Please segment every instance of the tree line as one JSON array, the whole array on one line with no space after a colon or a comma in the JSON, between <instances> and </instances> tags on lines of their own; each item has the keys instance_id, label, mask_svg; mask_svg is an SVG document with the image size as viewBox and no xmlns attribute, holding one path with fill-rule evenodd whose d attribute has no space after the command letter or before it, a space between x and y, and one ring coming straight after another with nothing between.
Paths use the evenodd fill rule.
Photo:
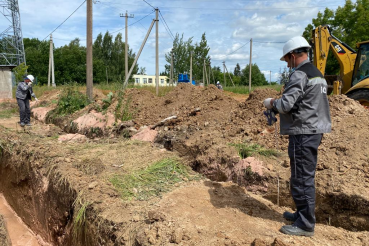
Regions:
<instances>
[{"instance_id":1,"label":"tree line","mask_svg":"<svg viewBox=\"0 0 369 246\"><path fill-rule=\"evenodd\" d=\"M125 75L125 44L122 40L122 34L118 33L114 40L112 35L107 31L104 36L100 32L93 44L93 71L94 83L123 82ZM77 37L68 44L57 48L53 47L54 56L55 78L57 84L64 84L74 82L83 84L86 83L86 47L80 45L80 41ZM47 84L48 80L50 41L41 41L35 38L23 38L28 69L28 73L37 76L38 84ZM135 58L135 54L129 48L128 57L129 68L131 67ZM132 75L138 72L138 64L136 64L133 70Z\"/></svg>"},{"instance_id":2,"label":"tree line","mask_svg":"<svg viewBox=\"0 0 369 246\"><path fill-rule=\"evenodd\" d=\"M172 50L164 55L167 63L165 66L165 72L161 73L164 75L170 76L170 71L172 56L173 54L173 73L175 80L180 73L190 73L190 65L191 53L192 55L192 75L194 80L203 82L204 75L204 60L206 65L206 71L208 78L210 73L211 83L218 81L224 83L224 75L228 85L231 85L230 77L232 79L235 85L248 85L249 77L249 64L243 70L238 63L233 71L223 72L222 68L218 66L211 67L211 71L209 71L211 64L211 59L209 55L210 47L208 46L205 33L202 34L201 41L198 43L193 44L193 36L187 40L184 40L183 33L181 36L177 33L174 39ZM269 84L264 75L256 64L252 64L252 84L256 86Z\"/></svg>"}]
</instances>

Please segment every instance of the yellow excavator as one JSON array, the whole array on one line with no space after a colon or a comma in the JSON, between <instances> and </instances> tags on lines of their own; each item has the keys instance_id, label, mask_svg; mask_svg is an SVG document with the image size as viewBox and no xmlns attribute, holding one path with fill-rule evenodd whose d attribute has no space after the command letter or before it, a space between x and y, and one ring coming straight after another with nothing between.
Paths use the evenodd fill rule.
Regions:
<instances>
[{"instance_id":1,"label":"yellow excavator","mask_svg":"<svg viewBox=\"0 0 369 246\"><path fill-rule=\"evenodd\" d=\"M311 38L312 52L310 58L315 66L318 68L325 77L328 84L329 89L328 93L339 94L345 94L349 97L358 101L363 105L369 107L369 40L357 44L357 51L354 50L346 44L331 34L330 30L328 26L319 26L312 31L312 40ZM340 65L340 75L325 75L325 70L329 51L333 52Z\"/></svg>"}]
</instances>

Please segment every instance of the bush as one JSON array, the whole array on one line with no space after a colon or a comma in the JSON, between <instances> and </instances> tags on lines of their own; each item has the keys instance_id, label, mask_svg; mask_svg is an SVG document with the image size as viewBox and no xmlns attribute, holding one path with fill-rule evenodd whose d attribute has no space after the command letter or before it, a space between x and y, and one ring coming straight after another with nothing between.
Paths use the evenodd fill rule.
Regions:
<instances>
[{"instance_id":1,"label":"bush","mask_svg":"<svg viewBox=\"0 0 369 246\"><path fill-rule=\"evenodd\" d=\"M88 105L88 99L86 95L78 91L76 87L74 87L70 86L65 89L64 90L60 96L55 112L58 115L67 115L72 114Z\"/></svg>"}]
</instances>

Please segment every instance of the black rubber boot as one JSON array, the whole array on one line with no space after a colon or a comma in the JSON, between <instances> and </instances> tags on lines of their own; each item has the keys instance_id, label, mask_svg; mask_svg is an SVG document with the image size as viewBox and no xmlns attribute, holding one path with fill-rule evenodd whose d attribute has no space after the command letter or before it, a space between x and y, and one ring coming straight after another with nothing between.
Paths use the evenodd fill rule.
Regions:
<instances>
[{"instance_id":1,"label":"black rubber boot","mask_svg":"<svg viewBox=\"0 0 369 246\"><path fill-rule=\"evenodd\" d=\"M289 235L298 236L303 236L310 237L314 236L314 231L306 231L294 225L285 225L281 227L280 231L285 234Z\"/></svg>"}]
</instances>

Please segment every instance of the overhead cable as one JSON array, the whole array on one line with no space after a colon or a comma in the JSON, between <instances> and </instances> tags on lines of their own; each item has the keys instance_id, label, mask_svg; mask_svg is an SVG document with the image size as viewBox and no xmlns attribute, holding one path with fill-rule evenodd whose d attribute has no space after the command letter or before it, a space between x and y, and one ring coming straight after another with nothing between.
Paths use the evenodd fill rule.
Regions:
<instances>
[{"instance_id":1,"label":"overhead cable","mask_svg":"<svg viewBox=\"0 0 369 246\"><path fill-rule=\"evenodd\" d=\"M168 25L164 18L164 17L161 13L159 9L159 13L161 17L163 20L164 27L166 28L169 34L172 38L174 41L175 38Z\"/></svg>"},{"instance_id":2,"label":"overhead cable","mask_svg":"<svg viewBox=\"0 0 369 246\"><path fill-rule=\"evenodd\" d=\"M44 38L41 42L45 40L46 40L47 36L48 37L54 32L61 26L75 13L86 1L87 0L83 1L81 5L68 16L67 19L66 19L57 27L49 34Z\"/></svg>"},{"instance_id":3,"label":"overhead cable","mask_svg":"<svg viewBox=\"0 0 369 246\"><path fill-rule=\"evenodd\" d=\"M127 26L129 27L139 22L153 13L155 10L154 10L148 14L137 21ZM125 28L126 27L122 28L116 31L110 33L115 33L125 29Z\"/></svg>"},{"instance_id":4,"label":"overhead cable","mask_svg":"<svg viewBox=\"0 0 369 246\"><path fill-rule=\"evenodd\" d=\"M223 56L226 57L230 55L235 53L235 52L239 50L245 46L250 43L250 41L246 43L237 49L233 51L226 55Z\"/></svg>"},{"instance_id":5,"label":"overhead cable","mask_svg":"<svg viewBox=\"0 0 369 246\"><path fill-rule=\"evenodd\" d=\"M143 0L144 2L154 9L157 9L154 7L149 3L145 0Z\"/></svg>"}]
</instances>

